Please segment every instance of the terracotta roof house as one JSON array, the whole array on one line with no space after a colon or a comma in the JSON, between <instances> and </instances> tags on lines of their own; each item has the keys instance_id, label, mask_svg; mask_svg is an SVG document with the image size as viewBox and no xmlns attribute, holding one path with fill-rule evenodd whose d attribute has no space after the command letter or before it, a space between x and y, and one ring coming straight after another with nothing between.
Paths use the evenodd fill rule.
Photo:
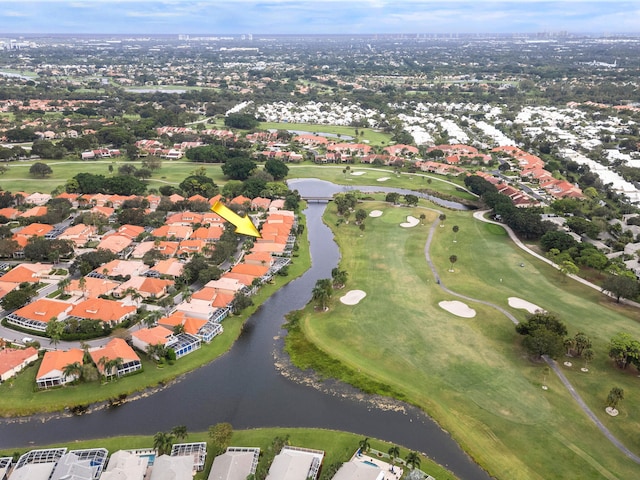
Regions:
<instances>
[{"instance_id":1,"label":"terracotta roof house","mask_svg":"<svg viewBox=\"0 0 640 480\"><path fill-rule=\"evenodd\" d=\"M213 206L216 202L221 201L222 201L222 195L220 194L218 194L213 197L209 199L208 203Z\"/></svg>"},{"instance_id":2,"label":"terracotta roof house","mask_svg":"<svg viewBox=\"0 0 640 480\"><path fill-rule=\"evenodd\" d=\"M137 310L135 306L126 306L116 301L99 298L89 298L75 305L69 312L69 316L80 319L97 320L113 325L117 325L129 317L135 314Z\"/></svg>"},{"instance_id":3,"label":"terracotta roof house","mask_svg":"<svg viewBox=\"0 0 640 480\"><path fill-rule=\"evenodd\" d=\"M269 270L269 266L263 265L258 265L243 263L235 265L231 270L231 273L236 273L253 276L254 278L259 278L266 275Z\"/></svg>"},{"instance_id":4,"label":"terracotta roof house","mask_svg":"<svg viewBox=\"0 0 640 480\"><path fill-rule=\"evenodd\" d=\"M73 306L68 303L45 298L41 298L32 302L13 312L5 317L8 323L32 330L41 332L45 332L48 322L53 318L60 320L65 320Z\"/></svg>"},{"instance_id":5,"label":"terracotta roof house","mask_svg":"<svg viewBox=\"0 0 640 480\"><path fill-rule=\"evenodd\" d=\"M20 237L25 238L30 238L34 236L44 236L55 228L51 225L37 223L33 223L26 226L19 231L14 234L14 238Z\"/></svg>"},{"instance_id":6,"label":"terracotta roof house","mask_svg":"<svg viewBox=\"0 0 640 480\"><path fill-rule=\"evenodd\" d=\"M19 265L18 265L4 275L0 277L0 282L7 282L19 284L24 282L37 283L39 280L50 272L52 268L52 264L33 263L35 264L24 263Z\"/></svg>"},{"instance_id":7,"label":"terracotta roof house","mask_svg":"<svg viewBox=\"0 0 640 480\"><path fill-rule=\"evenodd\" d=\"M105 236L98 244L97 249L108 250L116 254L121 254L125 253L129 246L133 243L131 238L124 236L114 234L114 235Z\"/></svg>"},{"instance_id":8,"label":"terracotta roof house","mask_svg":"<svg viewBox=\"0 0 640 480\"><path fill-rule=\"evenodd\" d=\"M46 206L35 206L25 211L18 215L21 218L37 217L46 215L48 210Z\"/></svg>"},{"instance_id":9,"label":"terracotta roof house","mask_svg":"<svg viewBox=\"0 0 640 480\"><path fill-rule=\"evenodd\" d=\"M70 294L74 296L88 298L96 298L102 295L109 295L115 288L119 286L119 283L106 278L101 278L86 276L84 283L84 288L81 288L79 279L72 280L66 290Z\"/></svg>"},{"instance_id":10,"label":"terracotta roof house","mask_svg":"<svg viewBox=\"0 0 640 480\"><path fill-rule=\"evenodd\" d=\"M144 299L157 299L166 295L169 287L174 285L175 281L149 277L135 276L123 283L116 288L113 293L116 297L126 296L129 289L133 289L139 293Z\"/></svg>"},{"instance_id":11,"label":"terracotta roof house","mask_svg":"<svg viewBox=\"0 0 640 480\"><path fill-rule=\"evenodd\" d=\"M208 199L198 194L197 194L188 198L189 201L192 202L201 202L208 203Z\"/></svg>"},{"instance_id":12,"label":"terracotta roof house","mask_svg":"<svg viewBox=\"0 0 640 480\"><path fill-rule=\"evenodd\" d=\"M208 212L204 212L202 216L202 222L201 220L202 225L218 226L223 227L226 221L216 213L212 211Z\"/></svg>"},{"instance_id":13,"label":"terracotta roof house","mask_svg":"<svg viewBox=\"0 0 640 480\"><path fill-rule=\"evenodd\" d=\"M160 260L150 269L158 273L161 275L165 275L169 276L178 277L182 274L184 267L184 263L177 259L173 258L172 259Z\"/></svg>"},{"instance_id":14,"label":"terracotta roof house","mask_svg":"<svg viewBox=\"0 0 640 480\"><path fill-rule=\"evenodd\" d=\"M202 213L191 212L189 211L185 211L172 214L168 216L165 222L166 225L175 225L190 226L196 223L202 223L203 215Z\"/></svg>"},{"instance_id":15,"label":"terracotta roof house","mask_svg":"<svg viewBox=\"0 0 640 480\"><path fill-rule=\"evenodd\" d=\"M131 253L130 258L137 259L142 259L146 253L154 249L155 247L155 241L144 241L135 246Z\"/></svg>"},{"instance_id":16,"label":"terracotta roof house","mask_svg":"<svg viewBox=\"0 0 640 480\"><path fill-rule=\"evenodd\" d=\"M273 199L269 207L269 211L275 211L284 209L285 200L283 199Z\"/></svg>"},{"instance_id":17,"label":"terracotta roof house","mask_svg":"<svg viewBox=\"0 0 640 480\"><path fill-rule=\"evenodd\" d=\"M102 215L107 218L114 214L115 210L115 209L111 207L101 206L94 206L90 211L90 212L95 213Z\"/></svg>"},{"instance_id":18,"label":"terracotta roof house","mask_svg":"<svg viewBox=\"0 0 640 480\"><path fill-rule=\"evenodd\" d=\"M183 256L189 256L201 252L203 248L207 246L207 242L204 240L191 238L191 239L181 241L177 253L177 254Z\"/></svg>"},{"instance_id":19,"label":"terracotta roof house","mask_svg":"<svg viewBox=\"0 0 640 480\"><path fill-rule=\"evenodd\" d=\"M193 299L193 296L190 301L184 301L176 306L176 311L188 316L195 318L202 319L207 321L212 320L217 317L216 313L218 309L212 306L210 302L203 300Z\"/></svg>"},{"instance_id":20,"label":"terracotta roof house","mask_svg":"<svg viewBox=\"0 0 640 480\"><path fill-rule=\"evenodd\" d=\"M229 204L233 204L241 206L250 205L251 205L251 199L242 195L238 195L240 196L237 196L231 200L230 200Z\"/></svg>"},{"instance_id":21,"label":"terracotta roof house","mask_svg":"<svg viewBox=\"0 0 640 480\"><path fill-rule=\"evenodd\" d=\"M243 289L244 285L237 280L232 278L229 278L224 275L218 280L212 280L205 284L205 287L210 287L221 293L227 294L232 296Z\"/></svg>"},{"instance_id":22,"label":"terracotta roof house","mask_svg":"<svg viewBox=\"0 0 640 480\"><path fill-rule=\"evenodd\" d=\"M173 331L162 326L157 326L149 328L142 328L131 333L133 346L139 350L145 352L150 345L154 345L161 344L166 346L170 341L173 336Z\"/></svg>"},{"instance_id":23,"label":"terracotta roof house","mask_svg":"<svg viewBox=\"0 0 640 480\"><path fill-rule=\"evenodd\" d=\"M245 287L250 288L253 282L257 277L250 275L237 273L227 272L220 278L225 278L232 279L236 280L245 286Z\"/></svg>"},{"instance_id":24,"label":"terracotta roof house","mask_svg":"<svg viewBox=\"0 0 640 480\"><path fill-rule=\"evenodd\" d=\"M265 265L269 267L273 264L273 257L269 253L265 252L254 252L256 253L251 253L244 255L243 259L246 264L257 265Z\"/></svg>"},{"instance_id":25,"label":"terracotta roof house","mask_svg":"<svg viewBox=\"0 0 640 480\"><path fill-rule=\"evenodd\" d=\"M72 241L77 248L84 246L87 242L95 236L97 232L97 227L90 225L86 225L81 223L76 225L68 227L57 239L68 240Z\"/></svg>"},{"instance_id":26,"label":"terracotta roof house","mask_svg":"<svg viewBox=\"0 0 640 480\"><path fill-rule=\"evenodd\" d=\"M162 254L168 257L172 257L176 255L182 242L172 241L160 241L155 244L155 248Z\"/></svg>"},{"instance_id":27,"label":"terracotta roof house","mask_svg":"<svg viewBox=\"0 0 640 480\"><path fill-rule=\"evenodd\" d=\"M38 387L42 389L60 386L78 379L77 375L64 376L65 367L76 362L82 364L84 355L83 349L73 349L66 351L46 351L36 376L36 382Z\"/></svg>"},{"instance_id":28,"label":"terracotta roof house","mask_svg":"<svg viewBox=\"0 0 640 480\"><path fill-rule=\"evenodd\" d=\"M20 214L20 210L11 207L8 207L0 209L0 216L7 218L7 219L12 220L16 218Z\"/></svg>"},{"instance_id":29,"label":"terracotta roof house","mask_svg":"<svg viewBox=\"0 0 640 480\"><path fill-rule=\"evenodd\" d=\"M12 291L17 288L18 288L19 284L20 283L4 282L0 280L0 299L2 298L8 293Z\"/></svg>"},{"instance_id":30,"label":"terracotta roof house","mask_svg":"<svg viewBox=\"0 0 640 480\"><path fill-rule=\"evenodd\" d=\"M206 242L211 243L218 241L224 232L224 228L220 225L211 225L208 227L203 226L199 228L194 231L190 238L198 240L202 240Z\"/></svg>"},{"instance_id":31,"label":"terracotta roof house","mask_svg":"<svg viewBox=\"0 0 640 480\"><path fill-rule=\"evenodd\" d=\"M95 269L94 272L101 275L105 274L110 277L117 277L138 276L143 274L149 270L149 267L139 260L123 260L115 259Z\"/></svg>"},{"instance_id":32,"label":"terracotta roof house","mask_svg":"<svg viewBox=\"0 0 640 480\"><path fill-rule=\"evenodd\" d=\"M185 200L186 199L182 196L178 194L171 194L173 195L169 196L169 200L174 203Z\"/></svg>"},{"instance_id":33,"label":"terracotta roof house","mask_svg":"<svg viewBox=\"0 0 640 480\"><path fill-rule=\"evenodd\" d=\"M189 226L175 225L165 225L158 228L153 231L152 235L157 238L164 238L180 240L184 240L190 238L191 234L193 233L193 229Z\"/></svg>"},{"instance_id":34,"label":"terracotta roof house","mask_svg":"<svg viewBox=\"0 0 640 480\"><path fill-rule=\"evenodd\" d=\"M416 155L419 153L419 149L415 146L400 144L390 146L386 147L382 150L393 156L410 154L412 155Z\"/></svg>"},{"instance_id":35,"label":"terracotta roof house","mask_svg":"<svg viewBox=\"0 0 640 480\"><path fill-rule=\"evenodd\" d=\"M24 349L6 348L0 350L0 383L5 381L14 376L31 363L36 361L38 358L38 350L33 347L28 347Z\"/></svg>"},{"instance_id":36,"label":"terracotta roof house","mask_svg":"<svg viewBox=\"0 0 640 480\"><path fill-rule=\"evenodd\" d=\"M118 228L115 234L129 238L133 240L145 231L144 227L135 225L125 224Z\"/></svg>"},{"instance_id":37,"label":"terracotta roof house","mask_svg":"<svg viewBox=\"0 0 640 480\"><path fill-rule=\"evenodd\" d=\"M114 338L105 345L105 346L90 350L89 354L98 368L98 371L107 378L114 376L119 377L142 369L141 361L139 357L132 348L128 345L124 339L118 338ZM121 359L123 363L114 371L105 372L105 366L101 359L106 357L106 361Z\"/></svg>"},{"instance_id":38,"label":"terracotta roof house","mask_svg":"<svg viewBox=\"0 0 640 480\"><path fill-rule=\"evenodd\" d=\"M184 312L177 311L170 316L162 318L158 321L158 324L171 329L179 325L183 326L184 332L200 338L204 341L208 343L216 336L222 333L223 331L222 325L219 323L197 318L190 316Z\"/></svg>"},{"instance_id":39,"label":"terracotta roof house","mask_svg":"<svg viewBox=\"0 0 640 480\"><path fill-rule=\"evenodd\" d=\"M268 210L271 203L271 199L259 197L257 197L251 200L251 209L254 210L264 210L264 211Z\"/></svg>"},{"instance_id":40,"label":"terracotta roof house","mask_svg":"<svg viewBox=\"0 0 640 480\"><path fill-rule=\"evenodd\" d=\"M201 346L201 338L187 333L180 333L174 336L173 331L161 326L156 326L149 328L141 329L132 333L132 338L133 346L138 349L146 352L148 347L151 345L161 344L168 348L174 350L177 359L200 348Z\"/></svg>"}]
</instances>

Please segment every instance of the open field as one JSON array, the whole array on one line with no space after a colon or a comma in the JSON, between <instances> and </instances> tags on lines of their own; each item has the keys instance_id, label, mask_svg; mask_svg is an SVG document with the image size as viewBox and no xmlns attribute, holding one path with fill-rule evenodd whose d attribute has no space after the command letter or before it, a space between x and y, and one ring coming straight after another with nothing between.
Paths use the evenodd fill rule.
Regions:
<instances>
[{"instance_id":1,"label":"open field","mask_svg":"<svg viewBox=\"0 0 640 480\"><path fill-rule=\"evenodd\" d=\"M161 368L157 366L144 355L140 355L144 369L143 373L122 378L115 381L100 384L93 382L42 391L34 391L39 362L23 371L20 375L0 385L0 416L22 416L40 412L47 412L63 410L67 407L79 405L86 405L114 398L123 393L130 394L168 382L183 374L190 372L212 361L230 349L240 334L244 322L258 309L260 305L285 284L300 276L309 268L310 260L309 247L305 232L298 241L299 247L298 256L293 258L286 277L274 276L274 284L264 284L252 298L254 304L246 309L239 316L231 316L223 320L224 333L214 338L211 344L181 358L173 366L165 365Z\"/></svg>"},{"instance_id":2,"label":"open field","mask_svg":"<svg viewBox=\"0 0 640 480\"><path fill-rule=\"evenodd\" d=\"M270 129L283 130L292 130L309 132L313 134L326 133L343 136L347 136L355 138L355 132L357 128L359 133L358 142L368 143L372 145L389 145L391 140L391 136L375 129L354 127L316 124L277 123L271 122L261 122L259 128L266 130ZM341 141L339 137L334 139L337 143Z\"/></svg>"},{"instance_id":3,"label":"open field","mask_svg":"<svg viewBox=\"0 0 640 480\"><path fill-rule=\"evenodd\" d=\"M413 189L429 189L468 200L475 200L474 196L466 192L457 190L457 186L463 186L461 181L433 174L412 174L392 175L392 168L350 165L351 171L365 171L364 175L347 175L343 173L344 165L318 165L310 163L304 163L299 165L288 165L290 169L288 178L317 178L335 183L354 186L367 185ZM141 160L131 161L122 158L84 161L76 159L54 160L42 160L53 169L53 174L46 178L32 178L29 173L29 169L34 162L30 161L11 162L6 164L10 169L0 177L0 188L14 192L22 191L28 193L36 192L49 193L57 187L64 185L68 179L81 172L87 172L110 176L109 165L113 166L114 175L121 164L131 164L141 169ZM156 189L167 184L176 186L196 169L205 168L207 175L213 179L217 185L223 185L227 180L221 171L221 164L194 163L184 159L172 161L163 159L162 166L147 182L150 189ZM383 182L376 182L376 178L389 178Z\"/></svg>"},{"instance_id":4,"label":"open field","mask_svg":"<svg viewBox=\"0 0 640 480\"><path fill-rule=\"evenodd\" d=\"M348 461L356 450L362 437L351 433L338 431L319 429L287 428L266 428L262 429L241 430L234 431L230 446L260 447L262 453L271 446L274 438L288 436L290 445L326 451L323 464L327 467L333 464ZM67 444L45 446L45 448L62 447L66 446L71 449L77 449L103 447L111 453L121 449L134 449L151 448L153 444L153 436L125 436L74 442L71 446ZM438 480L455 480L457 477L443 467L427 458L421 457L420 469L433 476ZM215 455L211 444L209 444L205 470L194 477L195 480L202 480L207 478L210 469ZM210 442L207 432L190 432L185 442ZM393 445L371 438L369 441L373 449L386 453ZM410 451L400 445L400 458L404 458ZM16 452L9 450L0 452L0 456L11 456Z\"/></svg>"},{"instance_id":5,"label":"open field","mask_svg":"<svg viewBox=\"0 0 640 480\"><path fill-rule=\"evenodd\" d=\"M624 479L637 477L640 467L615 449L585 415L553 374L543 380L543 364L531 362L521 348L512 323L496 310L478 303L468 305L478 313L472 320L454 316L437 306L440 301L457 299L443 292L436 284L423 254L429 226L404 229L398 226L409 215L427 214L427 223L436 219L436 212L372 202L361 205L367 210L383 210L381 218L367 218L364 235L354 224L334 227L342 254L341 267L350 274L346 290L361 289L368 294L356 307L339 303L340 291L333 297L329 313L318 313L307 307L302 323L305 334L316 346L351 370L359 371L403 394L411 402L420 406L448 430L471 456L497 478L511 479L590 478ZM508 297L517 296L558 314L568 325L570 336L581 330L592 338L596 356L587 375L579 371L579 359L567 374L584 398L605 423L631 451L640 450L639 427L640 409L634 400L640 392L635 372L622 373L613 368L607 358L606 344L613 334L625 330L639 339L638 312L619 307L600 294L561 277L558 272L515 248L501 227L474 222L469 212L447 212L445 228L437 228L432 254L443 283L455 291L495 303L511 311L518 318L525 319L525 311L508 307ZM604 412L605 397L613 385L625 389L625 400L621 403L622 421L608 417ZM449 273L451 253L459 256L453 273ZM327 224L334 226L338 217L333 213L326 214ZM460 227L455 244L451 226ZM550 387L546 392L540 388L543 381Z\"/></svg>"}]
</instances>

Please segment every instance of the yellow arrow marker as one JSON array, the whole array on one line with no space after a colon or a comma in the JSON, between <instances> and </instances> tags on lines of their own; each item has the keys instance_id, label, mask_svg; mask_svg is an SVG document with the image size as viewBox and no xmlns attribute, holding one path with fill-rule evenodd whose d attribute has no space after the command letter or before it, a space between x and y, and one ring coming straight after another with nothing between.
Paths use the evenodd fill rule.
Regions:
<instances>
[{"instance_id":1,"label":"yellow arrow marker","mask_svg":"<svg viewBox=\"0 0 640 480\"><path fill-rule=\"evenodd\" d=\"M218 201L212 206L211 210L237 227L236 228L235 233L261 238L260 234L249 217L241 217L219 201Z\"/></svg>"}]
</instances>

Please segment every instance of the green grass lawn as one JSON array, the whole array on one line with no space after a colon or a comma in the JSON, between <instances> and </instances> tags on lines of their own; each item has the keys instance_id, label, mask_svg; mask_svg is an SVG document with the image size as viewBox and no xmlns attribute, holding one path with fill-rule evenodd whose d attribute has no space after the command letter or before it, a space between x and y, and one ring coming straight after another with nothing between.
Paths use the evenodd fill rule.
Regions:
<instances>
[{"instance_id":1,"label":"green grass lawn","mask_svg":"<svg viewBox=\"0 0 640 480\"><path fill-rule=\"evenodd\" d=\"M243 311L240 315L229 317L223 321L224 333L218 336L208 345L178 360L173 366L165 365L160 368L147 359L145 355L140 355L143 363L144 372L105 383L93 382L41 391L36 388L37 364L26 369L18 376L0 385L0 416L21 416L41 412L57 411L79 405L85 405L108 400L124 393L130 395L149 387L155 387L208 363L229 350L240 334L242 325L251 314L255 312L260 305L285 284L302 275L310 266L310 255L305 232L298 242L300 248L289 267L287 277L275 276L273 284L264 284L253 298L254 304ZM304 224L303 217L300 224Z\"/></svg>"},{"instance_id":2,"label":"green grass lawn","mask_svg":"<svg viewBox=\"0 0 640 480\"><path fill-rule=\"evenodd\" d=\"M585 415L553 374L546 379L549 391L542 391L543 364L530 361L519 345L520 339L509 319L488 306L472 304L478 315L472 319L459 318L439 308L438 301L456 299L443 292L436 284L423 255L429 225L405 229L398 226L409 215L427 214L429 222L437 217L435 211L394 207L384 203L365 203L365 210L383 209L383 217L367 219L364 233L352 224L334 227L342 254L341 266L350 274L346 290L363 289L368 295L356 306L345 306L337 300L344 293L337 291L328 314L307 309L302 324L306 336L322 350L345 365L399 391L434 417L490 474L503 479L598 478L634 478L640 469L610 444ZM581 330L593 339L596 358L588 375L581 373L577 364L568 374L583 397L632 452L640 450L640 439L637 435L640 409L633 400L640 391L635 373L616 372L607 359L606 343L613 334L624 329L639 339L638 313L617 306L600 294L561 277L555 269L533 259L515 247L500 227L482 224L465 212L448 212L445 227L437 229L432 254L443 283L455 291L498 304L524 320L526 312L508 308L507 297L520 297L558 314L567 324L571 335ZM614 384L624 388L626 397L621 406L622 418L611 419L603 412L607 392ZM453 273L449 273L451 254L459 256ZM338 217L326 214L327 224L334 226ZM454 244L453 224L460 227Z\"/></svg>"},{"instance_id":3,"label":"green grass lawn","mask_svg":"<svg viewBox=\"0 0 640 480\"><path fill-rule=\"evenodd\" d=\"M356 127L344 126L313 124L281 123L269 122L262 122L258 128L265 130L271 129L282 130L289 130L304 131L317 134L324 133L353 137L355 140L355 136ZM357 128L359 134L357 142L364 142L373 145L389 145L391 141L391 135L385 133L376 129L366 128ZM340 137L335 140L340 142Z\"/></svg>"},{"instance_id":4,"label":"green grass lawn","mask_svg":"<svg viewBox=\"0 0 640 480\"><path fill-rule=\"evenodd\" d=\"M259 447L262 453L271 446L274 438L279 437L283 438L288 436L290 445L320 450L326 452L323 464L327 466L348 461L357 449L363 437L348 432L320 429L288 428L265 428L234 431L230 445L234 446ZM153 435L141 436L116 437L81 441L77 441L72 444L60 444L45 446L44 448L66 447L70 449L105 448L111 453L123 449L134 449L153 448ZM445 468L425 457L421 457L420 469L430 474L438 480L454 480L458 478ZM205 470L194 476L195 480L202 480L207 478L215 455L211 444L209 443ZM190 432L185 442L209 442L208 432ZM375 439L369 439L372 448L385 453L394 445ZM15 452L24 453L30 449L0 451L0 456L12 456ZM400 445L400 458L405 458L409 450ZM263 455L260 461L264 461Z\"/></svg>"},{"instance_id":5,"label":"green grass lawn","mask_svg":"<svg viewBox=\"0 0 640 480\"><path fill-rule=\"evenodd\" d=\"M464 187L463 181L455 177L449 178L441 175L420 173L412 174L404 173L396 175L391 167L375 167L367 165L349 165L351 173L344 173L346 165L317 165L309 163L298 165L289 165L288 179L301 178L316 178L338 184L355 186L375 186L400 188L414 190L426 189L468 200L476 200L475 196L467 192L457 190L457 187ZM362 175L352 175L353 172L366 172ZM377 181L384 178L388 180Z\"/></svg>"}]
</instances>

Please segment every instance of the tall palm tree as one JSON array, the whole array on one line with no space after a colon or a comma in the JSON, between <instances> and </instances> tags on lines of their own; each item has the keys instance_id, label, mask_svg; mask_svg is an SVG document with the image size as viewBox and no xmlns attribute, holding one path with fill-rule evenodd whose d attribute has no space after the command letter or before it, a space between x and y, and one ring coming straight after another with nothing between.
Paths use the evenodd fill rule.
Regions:
<instances>
[{"instance_id":1,"label":"tall palm tree","mask_svg":"<svg viewBox=\"0 0 640 480\"><path fill-rule=\"evenodd\" d=\"M388 451L388 453L391 459L391 463L393 467L395 464L396 459L400 456L400 450L398 446L394 445L395 446L390 447Z\"/></svg>"},{"instance_id":2,"label":"tall palm tree","mask_svg":"<svg viewBox=\"0 0 640 480\"><path fill-rule=\"evenodd\" d=\"M318 279L316 284L312 291L312 297L320 307L321 307L323 311L327 309L327 304L333 293L333 288L331 279Z\"/></svg>"},{"instance_id":3,"label":"tall palm tree","mask_svg":"<svg viewBox=\"0 0 640 480\"><path fill-rule=\"evenodd\" d=\"M82 376L82 364L76 361L67 365L63 368L63 377L67 378L68 377L75 377L75 380L80 380Z\"/></svg>"},{"instance_id":4,"label":"tall palm tree","mask_svg":"<svg viewBox=\"0 0 640 480\"><path fill-rule=\"evenodd\" d=\"M459 226L458 225L454 225L452 228L452 230L454 234L454 238L453 242L456 243L457 241L457 234L459 230Z\"/></svg>"},{"instance_id":5,"label":"tall palm tree","mask_svg":"<svg viewBox=\"0 0 640 480\"><path fill-rule=\"evenodd\" d=\"M69 281L71 280L67 277L60 280L57 285L58 289L62 291L64 293L66 293L71 281Z\"/></svg>"},{"instance_id":6,"label":"tall palm tree","mask_svg":"<svg viewBox=\"0 0 640 480\"><path fill-rule=\"evenodd\" d=\"M168 455L171 451L172 446L174 439L174 435L170 433L164 432L157 432L153 438L153 447L156 451L159 456L164 455Z\"/></svg>"},{"instance_id":7,"label":"tall palm tree","mask_svg":"<svg viewBox=\"0 0 640 480\"><path fill-rule=\"evenodd\" d=\"M454 266L455 262L456 263L458 259L456 255L451 255L449 258L450 264L451 262L451 267L449 271L452 272L454 271L453 265Z\"/></svg>"},{"instance_id":8,"label":"tall palm tree","mask_svg":"<svg viewBox=\"0 0 640 480\"><path fill-rule=\"evenodd\" d=\"M405 458L405 462L406 466L412 469L412 470L420 467L420 465L421 461L418 453L414 451L408 453L408 454Z\"/></svg>"},{"instance_id":9,"label":"tall palm tree","mask_svg":"<svg viewBox=\"0 0 640 480\"><path fill-rule=\"evenodd\" d=\"M370 443L368 437L365 438L359 441L359 448L361 453L367 453L370 449Z\"/></svg>"},{"instance_id":10,"label":"tall palm tree","mask_svg":"<svg viewBox=\"0 0 640 480\"><path fill-rule=\"evenodd\" d=\"M440 214L439 217L440 223L441 221L440 227L444 227L444 222L446 219L447 218L445 214L443 213L444 214Z\"/></svg>"},{"instance_id":11,"label":"tall palm tree","mask_svg":"<svg viewBox=\"0 0 640 480\"><path fill-rule=\"evenodd\" d=\"M179 426L174 426L171 431L171 433L176 439L181 441L185 440L188 436L187 427L184 425L177 425Z\"/></svg>"},{"instance_id":12,"label":"tall palm tree","mask_svg":"<svg viewBox=\"0 0 640 480\"><path fill-rule=\"evenodd\" d=\"M613 409L616 409L620 401L620 400L624 399L624 390L619 387L613 387L610 391L607 400L607 406Z\"/></svg>"}]
</instances>

